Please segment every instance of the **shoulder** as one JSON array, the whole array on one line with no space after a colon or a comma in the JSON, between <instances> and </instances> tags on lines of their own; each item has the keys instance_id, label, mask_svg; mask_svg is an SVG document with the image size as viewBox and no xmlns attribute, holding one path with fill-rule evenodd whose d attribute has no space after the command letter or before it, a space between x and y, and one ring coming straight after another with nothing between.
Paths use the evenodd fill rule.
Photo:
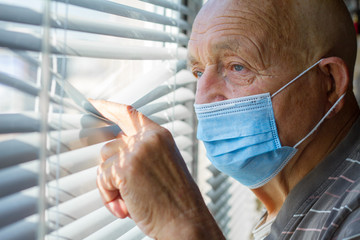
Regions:
<instances>
[{"instance_id":1,"label":"shoulder","mask_svg":"<svg viewBox=\"0 0 360 240\"><path fill-rule=\"evenodd\" d=\"M339 200L337 206L333 209L337 211L336 217L333 219L331 224L336 228L335 234L334 235L335 239L360 239L360 176L360 167L359 162L354 162L348 170L348 172L352 172L354 174L346 174L345 172L344 177L346 181L352 181L352 183L345 191L343 195ZM353 161L358 161L357 159ZM349 175L349 177L345 176ZM357 174L354 173L357 172Z\"/></svg>"}]
</instances>

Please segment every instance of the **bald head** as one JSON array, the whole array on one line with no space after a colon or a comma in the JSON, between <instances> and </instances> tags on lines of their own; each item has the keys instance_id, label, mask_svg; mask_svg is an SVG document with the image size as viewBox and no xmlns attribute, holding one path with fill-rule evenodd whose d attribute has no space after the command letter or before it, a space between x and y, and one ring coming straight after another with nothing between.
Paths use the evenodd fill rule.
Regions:
<instances>
[{"instance_id":1,"label":"bald head","mask_svg":"<svg viewBox=\"0 0 360 240\"><path fill-rule=\"evenodd\" d=\"M202 9L195 21L193 30L192 39L195 41L211 32L222 31L229 35L229 29L241 34L245 41L250 42L247 46L249 52L251 48L256 49L255 58L260 57L256 65L260 71L276 65L282 68L284 67L282 63L292 64L302 69L321 58L333 56L339 57L345 61L349 69L350 77L352 77L354 64L356 56L356 40L354 28L350 17L343 0L271 0L267 1L259 0L210 0ZM224 23L228 24L227 30L220 27Z\"/></svg>"}]
</instances>

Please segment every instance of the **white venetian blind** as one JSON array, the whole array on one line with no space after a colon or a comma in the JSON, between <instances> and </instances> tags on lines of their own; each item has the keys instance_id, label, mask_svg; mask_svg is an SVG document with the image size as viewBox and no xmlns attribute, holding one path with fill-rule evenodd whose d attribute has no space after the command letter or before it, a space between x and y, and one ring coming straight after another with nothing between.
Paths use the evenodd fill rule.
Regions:
<instances>
[{"instance_id":1,"label":"white venetian blind","mask_svg":"<svg viewBox=\"0 0 360 240\"><path fill-rule=\"evenodd\" d=\"M192 107L194 97L195 79L186 68L186 49L191 23L202 2L194 0L181 1L175 0L53 0L0 0L0 213L0 239L148 239L130 219L121 220L113 216L104 208L95 184L97 166L101 147L116 136L120 129L100 117L87 101L87 97L107 99L132 105L158 123L170 130L191 172L196 175L196 160L194 150L194 123Z\"/></svg>"}]
</instances>

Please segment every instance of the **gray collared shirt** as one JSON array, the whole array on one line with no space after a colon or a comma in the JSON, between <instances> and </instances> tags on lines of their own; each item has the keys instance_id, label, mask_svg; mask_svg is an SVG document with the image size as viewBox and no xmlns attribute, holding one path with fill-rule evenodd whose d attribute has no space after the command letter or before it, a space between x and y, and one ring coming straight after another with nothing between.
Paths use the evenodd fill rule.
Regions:
<instances>
[{"instance_id":1,"label":"gray collared shirt","mask_svg":"<svg viewBox=\"0 0 360 240\"><path fill-rule=\"evenodd\" d=\"M330 155L326 157L323 161L297 184L294 189L290 192L275 221L272 225L270 234L265 240L276 239L339 239L360 239L360 118L358 118L349 133Z\"/></svg>"}]
</instances>

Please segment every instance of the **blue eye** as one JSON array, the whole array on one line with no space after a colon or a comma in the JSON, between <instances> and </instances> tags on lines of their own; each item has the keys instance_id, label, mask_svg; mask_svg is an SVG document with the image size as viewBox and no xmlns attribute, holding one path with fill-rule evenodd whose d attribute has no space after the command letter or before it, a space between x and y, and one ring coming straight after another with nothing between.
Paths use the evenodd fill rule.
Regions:
<instances>
[{"instance_id":1,"label":"blue eye","mask_svg":"<svg viewBox=\"0 0 360 240\"><path fill-rule=\"evenodd\" d=\"M244 68L242 65L237 64L233 65L233 68L232 66L233 70L238 71L238 72L243 70Z\"/></svg>"},{"instance_id":2,"label":"blue eye","mask_svg":"<svg viewBox=\"0 0 360 240\"><path fill-rule=\"evenodd\" d=\"M203 72L197 71L195 71L194 74L196 78L200 78L203 74Z\"/></svg>"}]
</instances>

